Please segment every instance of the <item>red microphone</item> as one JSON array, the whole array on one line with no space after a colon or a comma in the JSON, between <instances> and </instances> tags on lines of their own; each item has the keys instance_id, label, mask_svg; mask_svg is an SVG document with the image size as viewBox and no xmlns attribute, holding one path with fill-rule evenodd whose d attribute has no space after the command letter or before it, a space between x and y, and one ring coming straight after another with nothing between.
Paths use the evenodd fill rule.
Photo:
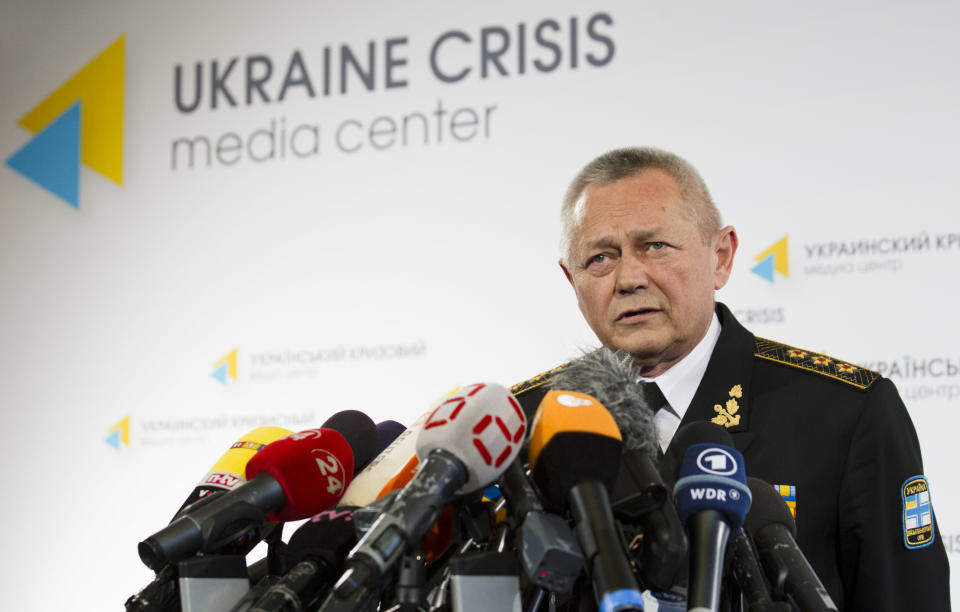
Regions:
<instances>
[{"instance_id":1,"label":"red microphone","mask_svg":"<svg viewBox=\"0 0 960 612\"><path fill-rule=\"evenodd\" d=\"M247 463L245 472L248 482L260 478L274 480L283 491L284 501L280 508L272 509L268 520L279 521L292 521L310 517L337 504L351 480L354 470L354 453L350 445L341 433L332 429L321 428L307 430L289 435L268 445Z\"/></svg>"},{"instance_id":2,"label":"red microphone","mask_svg":"<svg viewBox=\"0 0 960 612\"><path fill-rule=\"evenodd\" d=\"M262 523L264 519L287 521L306 518L334 506L340 499L353 474L354 452L344 436L332 429L320 428L295 433L271 443L250 459L246 466L247 482L211 501L203 507L182 516L138 545L138 552L145 565L158 571L168 564L177 562L197 552L212 552Z\"/></svg>"}]
</instances>

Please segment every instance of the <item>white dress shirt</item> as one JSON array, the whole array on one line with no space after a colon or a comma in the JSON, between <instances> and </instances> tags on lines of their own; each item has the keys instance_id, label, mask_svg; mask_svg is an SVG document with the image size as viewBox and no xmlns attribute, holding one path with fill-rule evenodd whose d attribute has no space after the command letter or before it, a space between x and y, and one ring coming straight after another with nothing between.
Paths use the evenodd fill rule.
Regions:
<instances>
[{"instance_id":1,"label":"white dress shirt","mask_svg":"<svg viewBox=\"0 0 960 612\"><path fill-rule=\"evenodd\" d=\"M637 382L656 382L668 404L655 413L654 421L656 426L661 449L665 450L676 432L682 419L685 414L706 371L709 361L719 337L721 328L718 316L714 313L711 323L704 337L689 353L665 372L655 378L639 377ZM651 409L655 410L659 407L651 406Z\"/></svg>"}]
</instances>

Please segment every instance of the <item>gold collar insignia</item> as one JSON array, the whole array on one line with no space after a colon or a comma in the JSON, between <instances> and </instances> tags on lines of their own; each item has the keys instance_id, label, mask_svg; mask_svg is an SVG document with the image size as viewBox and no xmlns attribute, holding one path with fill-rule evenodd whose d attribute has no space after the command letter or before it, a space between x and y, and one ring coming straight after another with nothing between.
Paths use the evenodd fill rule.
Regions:
<instances>
[{"instance_id":1,"label":"gold collar insignia","mask_svg":"<svg viewBox=\"0 0 960 612\"><path fill-rule=\"evenodd\" d=\"M729 397L723 406L715 403L714 411L719 414L710 421L716 424L729 428L739 425L740 421L739 406L737 399L742 397L742 386L738 384L732 387L728 393Z\"/></svg>"}]
</instances>

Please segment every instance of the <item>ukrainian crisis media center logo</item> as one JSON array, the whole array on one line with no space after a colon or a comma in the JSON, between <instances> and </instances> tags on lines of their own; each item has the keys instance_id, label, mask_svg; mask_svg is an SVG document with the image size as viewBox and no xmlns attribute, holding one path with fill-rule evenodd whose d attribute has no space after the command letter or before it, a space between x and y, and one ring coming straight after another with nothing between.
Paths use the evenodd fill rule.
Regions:
<instances>
[{"instance_id":1,"label":"ukrainian crisis media center logo","mask_svg":"<svg viewBox=\"0 0 960 612\"><path fill-rule=\"evenodd\" d=\"M130 446L130 416L128 415L108 429L107 436L104 441L118 451L124 446Z\"/></svg>"},{"instance_id":2,"label":"ukrainian crisis media center logo","mask_svg":"<svg viewBox=\"0 0 960 612\"><path fill-rule=\"evenodd\" d=\"M237 360L238 350L234 349L229 353L224 356L214 364L211 376L222 384L226 386L228 379L237 380Z\"/></svg>"},{"instance_id":3,"label":"ukrainian crisis media center logo","mask_svg":"<svg viewBox=\"0 0 960 612\"><path fill-rule=\"evenodd\" d=\"M6 165L74 207L79 208L79 178L81 162L116 183L122 185L125 42L125 36L120 36L19 120L18 124L35 135L5 161Z\"/></svg>"},{"instance_id":4,"label":"ukrainian crisis media center logo","mask_svg":"<svg viewBox=\"0 0 960 612\"><path fill-rule=\"evenodd\" d=\"M771 283L774 283L775 272L780 274L785 277L789 277L788 252L788 236L785 236L754 257L754 261L760 262L751 268L752 272Z\"/></svg>"}]
</instances>

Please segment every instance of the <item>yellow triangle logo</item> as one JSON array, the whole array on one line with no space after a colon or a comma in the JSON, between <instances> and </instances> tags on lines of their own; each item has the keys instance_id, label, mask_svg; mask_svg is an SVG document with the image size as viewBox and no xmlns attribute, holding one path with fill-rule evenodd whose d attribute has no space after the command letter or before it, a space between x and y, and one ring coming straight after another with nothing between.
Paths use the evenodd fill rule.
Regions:
<instances>
[{"instance_id":1,"label":"yellow triangle logo","mask_svg":"<svg viewBox=\"0 0 960 612\"><path fill-rule=\"evenodd\" d=\"M788 269L789 269L788 258L788 236L786 235L768 248L754 257L754 261L761 261L773 254L773 260L774 270L784 276L789 276Z\"/></svg>"},{"instance_id":2,"label":"yellow triangle logo","mask_svg":"<svg viewBox=\"0 0 960 612\"><path fill-rule=\"evenodd\" d=\"M237 380L237 360L238 350L235 349L226 355L216 363L214 365L214 369L217 370L226 364L227 370L227 376L233 380Z\"/></svg>"},{"instance_id":3,"label":"yellow triangle logo","mask_svg":"<svg viewBox=\"0 0 960 612\"><path fill-rule=\"evenodd\" d=\"M119 448L119 444L115 444L118 437L121 444L128 447L130 443L130 417L128 414L125 418L115 424L107 431L108 437L108 442L115 446L117 448Z\"/></svg>"},{"instance_id":4,"label":"yellow triangle logo","mask_svg":"<svg viewBox=\"0 0 960 612\"><path fill-rule=\"evenodd\" d=\"M121 36L18 121L20 125L35 134L39 132L76 102L81 100L81 161L88 166L119 185L123 185L123 165L122 160L124 100L125 36Z\"/></svg>"}]
</instances>

